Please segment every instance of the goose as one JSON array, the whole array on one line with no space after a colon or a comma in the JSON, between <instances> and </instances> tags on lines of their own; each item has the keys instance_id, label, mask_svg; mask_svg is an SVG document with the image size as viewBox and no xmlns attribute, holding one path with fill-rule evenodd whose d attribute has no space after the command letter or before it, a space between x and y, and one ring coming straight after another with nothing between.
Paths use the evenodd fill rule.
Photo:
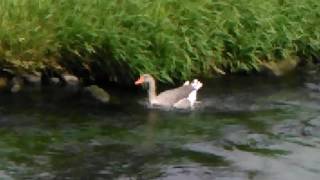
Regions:
<instances>
[{"instance_id":1,"label":"goose","mask_svg":"<svg viewBox=\"0 0 320 180\"><path fill-rule=\"evenodd\" d=\"M157 95L156 92L156 86L155 79L149 74L144 74L139 77L139 79L135 81L135 85L147 84L148 86L148 96L149 104L152 106L158 106L170 108L172 107L175 108L184 109L189 108L193 108L196 101L197 95L197 91L201 88L203 84L199 81L195 79L191 84L188 80L181 86L176 88L164 91Z\"/></svg>"},{"instance_id":2,"label":"goose","mask_svg":"<svg viewBox=\"0 0 320 180\"><path fill-rule=\"evenodd\" d=\"M196 79L191 83L191 85L193 88L193 89L189 95L187 95L189 96L180 100L176 103L174 105L175 108L181 109L185 109L189 108L193 109L195 104L200 102L197 101L197 91L204 85L201 82Z\"/></svg>"}]
</instances>

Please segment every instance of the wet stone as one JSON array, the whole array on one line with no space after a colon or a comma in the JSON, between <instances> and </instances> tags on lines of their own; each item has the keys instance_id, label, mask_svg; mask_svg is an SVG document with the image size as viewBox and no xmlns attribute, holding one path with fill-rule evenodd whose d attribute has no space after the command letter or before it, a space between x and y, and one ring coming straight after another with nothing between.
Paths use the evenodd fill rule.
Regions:
<instances>
[{"instance_id":1,"label":"wet stone","mask_svg":"<svg viewBox=\"0 0 320 180\"><path fill-rule=\"evenodd\" d=\"M272 142L268 136L264 134L259 134L253 133L255 134L248 134L247 139L249 145L254 146L258 148L260 148L268 146L271 144L272 144Z\"/></svg>"},{"instance_id":2,"label":"wet stone","mask_svg":"<svg viewBox=\"0 0 320 180\"><path fill-rule=\"evenodd\" d=\"M52 174L48 172L45 172L41 173L36 176L35 175L35 179L42 180L43 179L50 180L55 178L56 177Z\"/></svg>"},{"instance_id":3,"label":"wet stone","mask_svg":"<svg viewBox=\"0 0 320 180\"><path fill-rule=\"evenodd\" d=\"M246 137L249 132L249 131L245 126L232 125L225 127L223 130L223 134L225 134L225 135L222 140L222 144L227 145L242 145L247 143L245 139L242 137Z\"/></svg>"},{"instance_id":4,"label":"wet stone","mask_svg":"<svg viewBox=\"0 0 320 180\"><path fill-rule=\"evenodd\" d=\"M90 85L92 86L85 87L83 93L84 91L84 95L93 100L97 102L104 103L108 103L110 101L110 97L109 93L105 91L105 90L101 88L96 85Z\"/></svg>"},{"instance_id":5,"label":"wet stone","mask_svg":"<svg viewBox=\"0 0 320 180\"><path fill-rule=\"evenodd\" d=\"M61 76L63 77L62 78L64 82L67 86L77 86L81 83L80 82L79 78L73 75L65 74Z\"/></svg>"},{"instance_id":6,"label":"wet stone","mask_svg":"<svg viewBox=\"0 0 320 180\"><path fill-rule=\"evenodd\" d=\"M14 77L11 81L11 85L10 92L12 93L16 93L20 91L21 91L21 90L23 86L23 82L22 78L18 77Z\"/></svg>"},{"instance_id":7,"label":"wet stone","mask_svg":"<svg viewBox=\"0 0 320 180\"><path fill-rule=\"evenodd\" d=\"M320 84L312 83L305 83L305 86L310 90L316 92L320 92Z\"/></svg>"},{"instance_id":8,"label":"wet stone","mask_svg":"<svg viewBox=\"0 0 320 180\"><path fill-rule=\"evenodd\" d=\"M268 137L267 135L259 134L249 134L241 133L239 134L235 133L225 138L223 144L229 146L235 145L236 146L248 146L258 148L263 148L268 146L273 143L272 142Z\"/></svg>"},{"instance_id":9,"label":"wet stone","mask_svg":"<svg viewBox=\"0 0 320 180\"><path fill-rule=\"evenodd\" d=\"M248 143L245 137L247 136L247 132L246 131L242 131L240 132L232 133L228 135L223 138L223 144L226 145L230 145L228 146L235 145L247 145Z\"/></svg>"},{"instance_id":10,"label":"wet stone","mask_svg":"<svg viewBox=\"0 0 320 180\"><path fill-rule=\"evenodd\" d=\"M105 168L105 169L99 171L98 174L104 175L108 175L112 174L112 171L109 169Z\"/></svg>"},{"instance_id":11,"label":"wet stone","mask_svg":"<svg viewBox=\"0 0 320 180\"><path fill-rule=\"evenodd\" d=\"M223 138L222 143L223 145L228 146L248 146L258 148L263 148L272 144L272 141L267 135L255 133L251 133L247 130L245 129L241 129L235 130L235 128L231 128L231 129L227 130L230 132ZM234 129L231 132L230 130Z\"/></svg>"},{"instance_id":12,"label":"wet stone","mask_svg":"<svg viewBox=\"0 0 320 180\"><path fill-rule=\"evenodd\" d=\"M59 78L57 77L52 77L49 79L49 83L52 85L59 85L61 82Z\"/></svg>"},{"instance_id":13,"label":"wet stone","mask_svg":"<svg viewBox=\"0 0 320 180\"><path fill-rule=\"evenodd\" d=\"M38 86L41 85L41 74L23 74L22 77L24 81L25 83L26 81L26 84Z\"/></svg>"}]
</instances>

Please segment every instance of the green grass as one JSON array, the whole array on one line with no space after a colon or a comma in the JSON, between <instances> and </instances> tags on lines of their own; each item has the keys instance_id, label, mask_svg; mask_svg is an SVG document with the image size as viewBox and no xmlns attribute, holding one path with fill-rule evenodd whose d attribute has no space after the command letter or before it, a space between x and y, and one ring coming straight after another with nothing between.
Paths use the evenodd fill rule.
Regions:
<instances>
[{"instance_id":1,"label":"green grass","mask_svg":"<svg viewBox=\"0 0 320 180\"><path fill-rule=\"evenodd\" d=\"M151 73L159 79L165 81L176 79L182 80L194 76L209 76L222 70L227 72L250 71L259 70L260 61L280 60L298 56L310 59L320 56L320 3L316 0L198 0L156 0L152 1L140 0L0 0L0 66L12 69L16 71L37 71L48 68L60 71L69 71L78 75L88 74L95 77L102 76L115 80L130 79L141 73Z\"/></svg>"}]
</instances>

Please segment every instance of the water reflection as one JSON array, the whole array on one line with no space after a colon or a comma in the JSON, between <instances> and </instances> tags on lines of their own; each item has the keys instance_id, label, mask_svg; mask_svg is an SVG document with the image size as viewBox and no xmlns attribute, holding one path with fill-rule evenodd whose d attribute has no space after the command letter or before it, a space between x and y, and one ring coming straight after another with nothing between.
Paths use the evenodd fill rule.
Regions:
<instances>
[{"instance_id":1,"label":"water reflection","mask_svg":"<svg viewBox=\"0 0 320 180\"><path fill-rule=\"evenodd\" d=\"M156 146L155 141L156 128L159 118L159 114L155 111L150 110L150 111L147 112L147 117L145 133L144 138L145 136L145 140L143 140L141 148L146 150L151 149L152 149Z\"/></svg>"}]
</instances>

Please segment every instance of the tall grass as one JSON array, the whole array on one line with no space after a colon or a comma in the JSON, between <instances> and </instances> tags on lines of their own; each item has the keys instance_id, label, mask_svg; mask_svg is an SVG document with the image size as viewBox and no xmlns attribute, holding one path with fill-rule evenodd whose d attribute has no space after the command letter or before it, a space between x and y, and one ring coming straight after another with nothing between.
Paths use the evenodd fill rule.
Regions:
<instances>
[{"instance_id":1,"label":"tall grass","mask_svg":"<svg viewBox=\"0 0 320 180\"><path fill-rule=\"evenodd\" d=\"M128 79L140 73L150 73L162 80L169 81L173 79L185 79L195 75L203 75L208 76L221 70L230 72L259 70L259 65L262 61L279 60L298 55L307 58L320 57L320 3L316 0L200 0L196 1L190 0L89 0L0 0L0 66L10 68L16 71L38 71L45 68L49 68L59 71L69 71L80 74L84 72L92 76L107 76L111 79L117 80Z\"/></svg>"}]
</instances>

